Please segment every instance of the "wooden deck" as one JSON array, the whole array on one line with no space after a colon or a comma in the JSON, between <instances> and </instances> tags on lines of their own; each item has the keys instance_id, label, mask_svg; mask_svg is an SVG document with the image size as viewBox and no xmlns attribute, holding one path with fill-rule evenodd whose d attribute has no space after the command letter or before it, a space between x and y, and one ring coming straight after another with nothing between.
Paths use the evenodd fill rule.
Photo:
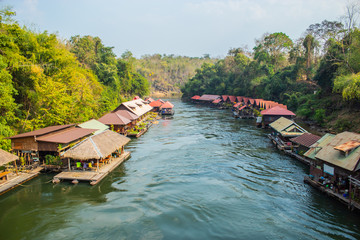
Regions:
<instances>
[{"instance_id":1,"label":"wooden deck","mask_svg":"<svg viewBox=\"0 0 360 240\"><path fill-rule=\"evenodd\" d=\"M319 183L311 179L307 176L304 177L304 182L310 185L324 193L333 198L348 206L348 209L360 211L360 204L356 202L348 200L350 199L348 198L346 198L342 195L338 193L335 193L333 190L326 188Z\"/></svg>"},{"instance_id":2,"label":"wooden deck","mask_svg":"<svg viewBox=\"0 0 360 240\"><path fill-rule=\"evenodd\" d=\"M40 171L44 170L43 169L43 167L40 167L40 166L36 168L27 173L23 172L20 172L18 176L16 175L9 177L9 179L0 183L0 195L5 193L14 188L22 184L23 183L28 181L39 175Z\"/></svg>"},{"instance_id":3,"label":"wooden deck","mask_svg":"<svg viewBox=\"0 0 360 240\"><path fill-rule=\"evenodd\" d=\"M53 182L59 182L62 180L69 180L74 181L72 180L83 181L89 181L91 185L94 185L101 181L104 178L112 171L118 166L129 158L130 154L130 152L124 152L120 157L111 159L111 162L99 168L99 171L70 171L62 172L58 174L54 177Z\"/></svg>"}]
</instances>

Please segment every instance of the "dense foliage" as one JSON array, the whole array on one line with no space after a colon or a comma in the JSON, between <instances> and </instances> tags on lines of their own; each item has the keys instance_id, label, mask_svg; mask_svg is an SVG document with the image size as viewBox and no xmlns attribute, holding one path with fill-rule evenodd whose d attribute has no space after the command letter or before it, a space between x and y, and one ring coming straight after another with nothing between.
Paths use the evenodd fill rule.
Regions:
<instances>
[{"instance_id":1,"label":"dense foliage","mask_svg":"<svg viewBox=\"0 0 360 240\"><path fill-rule=\"evenodd\" d=\"M264 35L261 39L256 41L256 45L251 53L246 52L242 49L231 49L226 57L213 64L203 64L201 68L196 70L196 75L188 81L182 89L185 98L195 95L208 94L225 94L258 98L277 101L288 105L288 107L306 119L315 121L321 125L332 122L337 130L351 129L358 131L357 122L349 124L339 119L340 110L348 108L352 115L359 110L360 102L360 30L354 27L346 28L339 22L331 22L326 20L321 23L311 25L306 31L301 39L293 41L285 34L280 32Z\"/></svg>"},{"instance_id":2,"label":"dense foliage","mask_svg":"<svg viewBox=\"0 0 360 240\"><path fill-rule=\"evenodd\" d=\"M10 148L9 140L4 138L19 132L23 132L51 125L82 122L99 116L105 112L113 109L123 100L133 95L146 95L149 91L149 85L146 79L136 72L132 64L131 58L125 57L117 59L111 48L103 45L100 38L87 36L81 37L77 36L73 37L66 44L59 40L55 34L33 32L25 27L20 27L12 18L15 13L8 8L0 11L0 120L0 148L6 149Z\"/></svg>"},{"instance_id":3,"label":"dense foliage","mask_svg":"<svg viewBox=\"0 0 360 240\"><path fill-rule=\"evenodd\" d=\"M201 67L202 63L212 63L216 60L211 58L207 55L201 58L181 56L167 55L154 54L152 55L145 55L140 58L135 60L136 71L147 78L151 85L151 89L152 93L180 93L180 88L191 78L195 75L195 70Z\"/></svg>"}]
</instances>

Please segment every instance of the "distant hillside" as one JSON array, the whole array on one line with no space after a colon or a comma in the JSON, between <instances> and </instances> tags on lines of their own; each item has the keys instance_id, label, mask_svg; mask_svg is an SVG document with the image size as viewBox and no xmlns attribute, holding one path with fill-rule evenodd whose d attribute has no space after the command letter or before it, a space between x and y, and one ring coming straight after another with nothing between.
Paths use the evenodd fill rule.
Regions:
<instances>
[{"instance_id":1,"label":"distant hillside","mask_svg":"<svg viewBox=\"0 0 360 240\"><path fill-rule=\"evenodd\" d=\"M191 78L195 76L196 70L201 67L205 63L215 63L218 59L212 59L207 56L200 58L195 58L183 56L167 55L154 54L152 55L145 55L140 58L135 60L135 67L137 72L146 78L147 78L151 85L151 94L162 94L181 93L180 88Z\"/></svg>"}]
</instances>

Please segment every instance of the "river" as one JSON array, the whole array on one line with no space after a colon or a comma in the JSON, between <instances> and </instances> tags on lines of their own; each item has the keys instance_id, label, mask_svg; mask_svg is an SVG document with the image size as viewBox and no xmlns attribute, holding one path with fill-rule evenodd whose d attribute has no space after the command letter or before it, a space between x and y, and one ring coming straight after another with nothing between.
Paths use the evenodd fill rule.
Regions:
<instances>
[{"instance_id":1,"label":"river","mask_svg":"<svg viewBox=\"0 0 360 240\"><path fill-rule=\"evenodd\" d=\"M90 186L87 182L74 185L65 182L55 185L51 183L52 175L44 174L16 189L0 196L0 240L23 239L360 239L360 215L348 211L346 207L320 193L303 182L303 178L307 173L307 167L276 150L266 136L266 131L255 127L253 121L232 118L229 110L218 110L203 106L198 106L172 99L176 113L173 119L161 120L139 139L133 140L128 144L126 149L132 151L132 157L96 186Z\"/></svg>"}]
</instances>

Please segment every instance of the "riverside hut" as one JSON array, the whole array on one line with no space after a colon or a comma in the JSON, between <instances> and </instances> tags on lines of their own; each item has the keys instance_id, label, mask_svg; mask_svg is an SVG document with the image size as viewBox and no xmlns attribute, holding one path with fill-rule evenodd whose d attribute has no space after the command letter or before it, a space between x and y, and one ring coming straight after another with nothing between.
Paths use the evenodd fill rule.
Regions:
<instances>
[{"instance_id":1,"label":"riverside hut","mask_svg":"<svg viewBox=\"0 0 360 240\"><path fill-rule=\"evenodd\" d=\"M91 136L68 150L62 154L62 158L68 159L68 171L65 171L59 174L54 177L54 182L58 182L61 180L71 180L75 183L78 181L89 181L91 185L95 185L105 177L110 172L127 159L130 155L130 153L124 151L124 147L131 139L110 130L106 130L98 134Z\"/></svg>"},{"instance_id":2,"label":"riverside hut","mask_svg":"<svg viewBox=\"0 0 360 240\"><path fill-rule=\"evenodd\" d=\"M160 114L163 115L174 115L175 111L173 109L174 105L168 101L164 103L160 108Z\"/></svg>"},{"instance_id":3,"label":"riverside hut","mask_svg":"<svg viewBox=\"0 0 360 240\"><path fill-rule=\"evenodd\" d=\"M18 169L16 161L18 161L19 157L15 155L0 149L0 166L3 168L0 171L0 195L16 187L25 182L30 180L38 175L43 168L37 165L33 168L24 168L20 165ZM14 162L14 165L9 164Z\"/></svg>"},{"instance_id":4,"label":"riverside hut","mask_svg":"<svg viewBox=\"0 0 360 240\"><path fill-rule=\"evenodd\" d=\"M160 111L160 107L164 104L160 99L155 101L154 101L149 104L153 109L151 110L154 112L158 112Z\"/></svg>"},{"instance_id":5,"label":"riverside hut","mask_svg":"<svg viewBox=\"0 0 360 240\"><path fill-rule=\"evenodd\" d=\"M125 117L120 114L121 109L120 111L115 112L111 112L106 114L97 120L100 122L105 125L112 130L116 132L126 136L127 134L127 129L131 127L131 120Z\"/></svg>"},{"instance_id":6,"label":"riverside hut","mask_svg":"<svg viewBox=\"0 0 360 240\"><path fill-rule=\"evenodd\" d=\"M317 142L321 137L317 135L306 132L301 135L297 137L291 138L290 141L293 142L293 151L294 151L298 154L302 155L307 151L309 150L311 146Z\"/></svg>"},{"instance_id":7,"label":"riverside hut","mask_svg":"<svg viewBox=\"0 0 360 240\"><path fill-rule=\"evenodd\" d=\"M18 161L18 156L15 155L5 151L1 149L0 150L0 166L3 166L12 162L15 162L17 159ZM0 183L3 181L7 181L8 179L8 174L12 173L10 171L6 171L5 168L2 170L0 170ZM16 164L15 165L16 167Z\"/></svg>"},{"instance_id":8,"label":"riverside hut","mask_svg":"<svg viewBox=\"0 0 360 240\"><path fill-rule=\"evenodd\" d=\"M214 100L221 98L221 96L217 95L213 95L205 94L203 95L197 100L201 103L211 105Z\"/></svg>"},{"instance_id":9,"label":"riverside hut","mask_svg":"<svg viewBox=\"0 0 360 240\"><path fill-rule=\"evenodd\" d=\"M130 101L121 103L113 112L115 112L119 110L126 110L131 112L136 115L141 119L143 119L149 111L150 112L153 108L147 102L141 99L137 99Z\"/></svg>"},{"instance_id":10,"label":"riverside hut","mask_svg":"<svg viewBox=\"0 0 360 240\"><path fill-rule=\"evenodd\" d=\"M195 96L191 97L191 101L194 103L198 103L198 99L201 97L198 95L193 95Z\"/></svg>"},{"instance_id":11,"label":"riverside hut","mask_svg":"<svg viewBox=\"0 0 360 240\"><path fill-rule=\"evenodd\" d=\"M280 106L277 106L261 111L262 119L262 126L265 127L269 125L271 123L282 117L290 119L297 115L296 114Z\"/></svg>"},{"instance_id":12,"label":"riverside hut","mask_svg":"<svg viewBox=\"0 0 360 240\"><path fill-rule=\"evenodd\" d=\"M360 134L349 132L344 132L334 136L332 135L324 136L321 140L319 144L314 146L315 149L312 152L303 154L310 156L315 153L315 160L313 160L310 169L310 175L305 178L305 182L330 195L347 204L352 208L356 207L360 211L360 193L359 189L360 185Z\"/></svg>"},{"instance_id":13,"label":"riverside hut","mask_svg":"<svg viewBox=\"0 0 360 240\"><path fill-rule=\"evenodd\" d=\"M286 118L282 117L279 118L279 119L270 124L270 126L273 130L273 132L267 136L269 136L269 137L277 147L280 150L288 150L293 148L292 143L289 138L291 138L303 135L302 134L308 132L296 123Z\"/></svg>"}]
</instances>

